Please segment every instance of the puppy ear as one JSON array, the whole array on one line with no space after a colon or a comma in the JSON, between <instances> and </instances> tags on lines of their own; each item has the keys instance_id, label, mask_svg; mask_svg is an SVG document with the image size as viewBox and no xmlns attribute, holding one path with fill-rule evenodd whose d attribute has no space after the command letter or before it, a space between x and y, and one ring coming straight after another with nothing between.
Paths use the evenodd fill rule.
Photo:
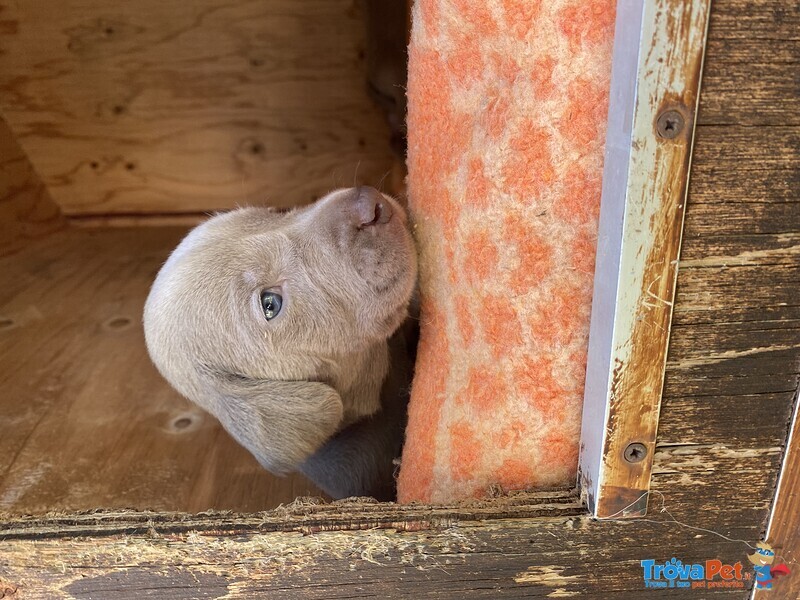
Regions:
<instances>
[{"instance_id":1,"label":"puppy ear","mask_svg":"<svg viewBox=\"0 0 800 600\"><path fill-rule=\"evenodd\" d=\"M294 470L325 443L337 430L342 420L343 406L338 393L328 385L319 382L301 381L277 381L254 379L244 376L210 369L205 372L212 382L214 400L209 408L231 435L243 446L250 451L264 468L276 474L283 474Z\"/></svg>"}]
</instances>

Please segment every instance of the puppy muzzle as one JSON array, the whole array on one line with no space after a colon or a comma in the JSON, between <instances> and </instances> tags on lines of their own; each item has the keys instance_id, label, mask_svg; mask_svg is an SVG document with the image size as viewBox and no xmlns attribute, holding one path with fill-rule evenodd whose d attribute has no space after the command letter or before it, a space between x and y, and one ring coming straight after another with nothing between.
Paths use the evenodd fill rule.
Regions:
<instances>
[{"instance_id":1,"label":"puppy muzzle","mask_svg":"<svg viewBox=\"0 0 800 600\"><path fill-rule=\"evenodd\" d=\"M359 228L376 227L389 223L393 216L394 210L391 204L379 191L374 188L365 186L361 186L353 189L352 195L353 199L349 208L352 212L352 217Z\"/></svg>"}]
</instances>

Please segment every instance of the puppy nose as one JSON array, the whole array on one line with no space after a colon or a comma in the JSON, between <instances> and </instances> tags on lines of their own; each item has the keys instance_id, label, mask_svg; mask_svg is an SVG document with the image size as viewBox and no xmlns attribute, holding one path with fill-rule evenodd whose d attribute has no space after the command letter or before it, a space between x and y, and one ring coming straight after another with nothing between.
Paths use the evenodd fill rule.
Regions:
<instances>
[{"instance_id":1,"label":"puppy nose","mask_svg":"<svg viewBox=\"0 0 800 600\"><path fill-rule=\"evenodd\" d=\"M385 224L391 219L393 212L391 205L377 189L365 186L355 188L354 215L360 228L377 225Z\"/></svg>"}]
</instances>

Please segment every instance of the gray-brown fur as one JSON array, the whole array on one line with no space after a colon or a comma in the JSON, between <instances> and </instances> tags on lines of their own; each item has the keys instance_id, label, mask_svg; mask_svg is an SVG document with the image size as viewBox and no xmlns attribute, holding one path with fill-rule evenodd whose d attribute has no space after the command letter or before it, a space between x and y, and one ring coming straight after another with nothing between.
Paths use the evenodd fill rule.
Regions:
<instances>
[{"instance_id":1,"label":"gray-brown fur","mask_svg":"<svg viewBox=\"0 0 800 600\"><path fill-rule=\"evenodd\" d=\"M337 190L311 206L281 214L266 208L245 208L216 216L190 232L165 263L152 287L144 312L145 335L150 355L161 373L179 392L217 417L226 429L268 469L278 474L300 469L332 496L363 495L386 496L387 484L391 486L391 460L397 456L402 440L409 371L400 339L388 343L406 317L416 278L416 257L403 210L395 201L369 187ZM264 289L278 289L285 303L276 318L266 321L259 297Z\"/></svg>"}]
</instances>

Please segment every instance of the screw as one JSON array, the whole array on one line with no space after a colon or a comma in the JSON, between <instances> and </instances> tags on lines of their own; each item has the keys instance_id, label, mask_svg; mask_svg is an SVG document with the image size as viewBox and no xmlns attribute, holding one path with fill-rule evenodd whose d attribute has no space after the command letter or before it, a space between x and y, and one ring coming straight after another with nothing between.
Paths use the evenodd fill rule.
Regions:
<instances>
[{"instance_id":1,"label":"screw","mask_svg":"<svg viewBox=\"0 0 800 600\"><path fill-rule=\"evenodd\" d=\"M659 136L668 139L674 139L680 134L683 129L685 124L685 120L682 114L678 111L673 109L674 110L668 110L660 114L657 120L657 131Z\"/></svg>"},{"instance_id":2,"label":"screw","mask_svg":"<svg viewBox=\"0 0 800 600\"><path fill-rule=\"evenodd\" d=\"M636 442L628 445L624 452L624 457L627 462L632 463L637 463L643 461L647 454L647 449L645 445L641 443Z\"/></svg>"}]
</instances>

